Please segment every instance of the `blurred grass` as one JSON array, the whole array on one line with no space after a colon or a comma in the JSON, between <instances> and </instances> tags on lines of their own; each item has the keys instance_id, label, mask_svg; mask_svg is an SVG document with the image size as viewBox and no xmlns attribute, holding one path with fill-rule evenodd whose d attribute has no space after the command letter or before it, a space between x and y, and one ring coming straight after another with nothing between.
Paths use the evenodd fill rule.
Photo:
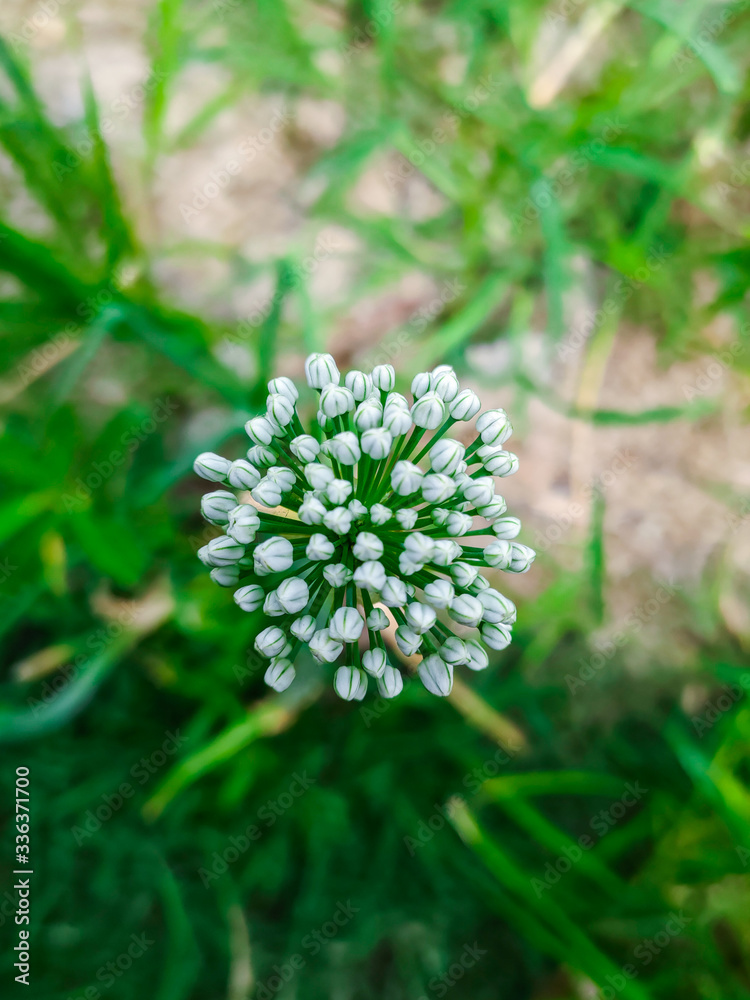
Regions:
<instances>
[{"instance_id":1,"label":"blurred grass","mask_svg":"<svg viewBox=\"0 0 750 1000\"><path fill-rule=\"evenodd\" d=\"M540 559L545 592L521 606L516 641L498 663L442 704L411 683L396 704L367 701L360 713L332 698L316 666L298 695L269 696L246 646L254 627L208 579L194 555L204 528L196 514L200 486L188 475L194 453L230 442L287 356L325 345L335 310L314 299L292 252L251 264L233 249L239 274L266 273L276 289L273 308L246 345L254 374L249 381L221 359L226 325L181 309L157 279L163 255L188 260L197 248L151 245L128 214L102 133L95 94L82 71L83 117L56 126L36 91L25 48L1 45L0 140L17 188L35 206L35 225L18 223L11 200L0 224L2 386L0 625L5 669L0 697L0 737L6 745L3 804L17 763L31 767L34 805L34 996L51 1000L108 988L99 972L143 932L152 942L109 995L169 999L252 996L546 998L744 998L750 996L748 913L748 711L731 705L703 734L682 707L685 684L700 682L715 700L722 686L747 678L747 651L720 628L713 580L696 596L689 637L703 665L685 677L665 672L647 651L639 682L615 659L581 702L564 681L591 653L588 636L608 617L603 496L598 499L581 571ZM547 347L566 342L564 297L575 284L573 259L583 256L606 281L634 274L657 248L670 262L617 306L617 316L650 326L665 364L710 349L698 334L711 316L729 313L747 341L747 192L733 184L724 199L716 191L748 149L748 18L742 5L541 5L477 0L432 4L182 3L154 3L147 42L154 79L143 112L143 173L149 185L162 157L198 141L226 109L256 93L333 100L347 112L345 133L308 165L317 193L306 210L315 225L336 224L356 234L363 248L352 296L362 299L414 269L465 288L397 361L404 387L415 371L447 359L463 372L467 346L494 339L502 326L518 341L537 302L544 305ZM624 411L598 407L595 387L613 340L605 327L589 344L587 379L574 403L528 370L518 349L510 381L519 414L535 399L592 425L700 421L707 402ZM360 211L350 194L374 158L397 151L417 161L429 142L436 147L415 167L444 199L437 214L425 219ZM171 133L169 107L191 67L221 65L228 83ZM583 42L603 30L607 53L594 86L579 71L590 55ZM701 269L714 278L713 300L698 307L688 292ZM285 986L271 978L297 954L305 965ZM540 32L546 32L550 53L535 76L532 67ZM630 784L647 789L630 808L615 811ZM430 138L447 114L453 122L450 142ZM733 14L725 31L710 28L721 10ZM355 910L342 927L333 921L342 903ZM93 138L89 156L75 151L82 134ZM676 912L686 918L677 933L665 929ZM168 753L160 748L177 732L184 742ZM465 67L458 76L443 71L451 57ZM227 247L203 245L201 254L227 255ZM461 960L475 941L481 957Z\"/></svg>"}]
</instances>

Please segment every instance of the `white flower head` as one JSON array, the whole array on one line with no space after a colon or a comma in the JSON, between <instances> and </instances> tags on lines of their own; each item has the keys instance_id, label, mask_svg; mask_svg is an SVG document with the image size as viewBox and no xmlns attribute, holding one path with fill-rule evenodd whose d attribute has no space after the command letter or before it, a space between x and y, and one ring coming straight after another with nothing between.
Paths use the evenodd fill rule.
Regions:
<instances>
[{"instance_id":1,"label":"white flower head","mask_svg":"<svg viewBox=\"0 0 750 1000\"><path fill-rule=\"evenodd\" d=\"M510 642L517 609L481 572L488 567L520 574L530 569L535 552L519 541L521 522L506 514L505 498L495 494L494 477L515 473L519 461L503 447L512 430L504 410L482 412L476 392L460 388L457 372L447 363L413 376L410 399L395 391L396 373L391 364L378 365L371 374L360 371L340 373L331 354L311 354L304 365L308 383L317 393L317 426L304 430L307 403L291 380L282 376L269 381L265 413L251 418L245 426L251 442L245 457L231 460L207 451L196 459L195 471L217 486L200 501L203 517L224 532L201 547L197 554L216 584L231 588L237 607L253 614L256 650L271 661L264 680L279 692L291 685L300 648L306 644L314 660L329 665L335 691L344 699L356 701L366 696L368 675L375 678L379 697L396 697L405 685L400 669L389 664L380 632L395 630L396 655L421 659L418 672L427 690L443 697L451 692L454 668L481 670ZM477 435L466 446L453 438L452 424L476 420ZM347 648L349 661L339 659Z\"/></svg>"}]
</instances>

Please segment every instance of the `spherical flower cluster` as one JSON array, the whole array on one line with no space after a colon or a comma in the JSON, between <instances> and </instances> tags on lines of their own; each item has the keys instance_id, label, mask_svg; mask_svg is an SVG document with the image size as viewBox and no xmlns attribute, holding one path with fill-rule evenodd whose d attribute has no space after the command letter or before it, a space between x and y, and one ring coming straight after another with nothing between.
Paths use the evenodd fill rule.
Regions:
<instances>
[{"instance_id":1,"label":"spherical flower cluster","mask_svg":"<svg viewBox=\"0 0 750 1000\"><path fill-rule=\"evenodd\" d=\"M254 644L256 652L270 661L264 680L279 692L294 681L296 656L303 643L318 662L337 663L332 686L343 699L363 699L372 676L382 697L395 697L404 686L401 673L389 660L382 632L395 623L395 643L404 656L421 655L418 673L426 689L439 696L450 694L456 665L480 671L488 665L487 647L499 651L509 644L517 609L480 572L485 566L520 574L530 567L535 552L516 541L521 525L516 517L507 516L505 499L495 492L495 478L515 473L519 460L504 448L513 428L502 409L484 411L472 389L461 389L455 372L447 364L417 375L412 384L413 403L394 390L396 374L390 365L378 365L372 372L350 371L342 378L331 354L312 354L305 363L307 382L318 394L317 423L308 434L297 415L298 389L284 376L270 381L266 413L248 420L245 428L251 443L246 458L231 461L210 452L196 458L194 471L219 487L201 498L204 518L224 530L198 552L215 583L235 589L234 600L243 611L264 613ZM467 447L446 435L453 423L475 420L477 435ZM465 538L495 535L489 544L473 544ZM284 507L283 516L261 508ZM477 515L491 526L474 526Z\"/></svg>"}]
</instances>

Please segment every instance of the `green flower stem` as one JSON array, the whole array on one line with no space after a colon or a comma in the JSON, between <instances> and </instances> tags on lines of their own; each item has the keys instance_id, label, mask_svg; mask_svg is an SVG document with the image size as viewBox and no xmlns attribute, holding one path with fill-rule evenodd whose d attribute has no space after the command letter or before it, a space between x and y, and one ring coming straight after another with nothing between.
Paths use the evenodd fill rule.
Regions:
<instances>
[{"instance_id":1,"label":"green flower stem","mask_svg":"<svg viewBox=\"0 0 750 1000\"><path fill-rule=\"evenodd\" d=\"M424 456L456 422L456 419L449 416L442 425L438 428L433 436L423 447L419 452L412 460L416 465Z\"/></svg>"},{"instance_id":2,"label":"green flower stem","mask_svg":"<svg viewBox=\"0 0 750 1000\"><path fill-rule=\"evenodd\" d=\"M363 497L366 496L367 487L369 480L373 463L368 455L363 455L358 466L358 472L357 483L355 493L355 498L363 502Z\"/></svg>"},{"instance_id":3,"label":"green flower stem","mask_svg":"<svg viewBox=\"0 0 750 1000\"><path fill-rule=\"evenodd\" d=\"M468 461L468 457L474 453L483 444L481 436L477 436L471 444L467 446L464 457L464 460Z\"/></svg>"},{"instance_id":4,"label":"green flower stem","mask_svg":"<svg viewBox=\"0 0 750 1000\"><path fill-rule=\"evenodd\" d=\"M376 479L374 485L374 490L375 500L372 502L378 502L379 496L382 492L384 484L387 481L394 466L399 457L401 447L406 439L406 435L399 435L394 441L392 446L391 455L382 461L383 470Z\"/></svg>"}]
</instances>

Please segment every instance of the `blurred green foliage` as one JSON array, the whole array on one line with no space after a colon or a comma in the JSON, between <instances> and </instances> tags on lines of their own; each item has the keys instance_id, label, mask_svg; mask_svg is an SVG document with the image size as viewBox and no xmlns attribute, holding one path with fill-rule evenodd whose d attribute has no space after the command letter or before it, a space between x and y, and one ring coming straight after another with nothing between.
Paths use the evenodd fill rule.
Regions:
<instances>
[{"instance_id":1,"label":"blurred green foliage","mask_svg":"<svg viewBox=\"0 0 750 1000\"><path fill-rule=\"evenodd\" d=\"M332 314L313 303L298 264L309 247L253 265L232 247L150 245L122 205L94 92L82 74L85 118L62 127L53 124L37 94L24 48L12 37L1 45L0 144L36 214L34 227L0 221L3 426L0 442L0 624L5 668L0 696L3 814L17 763L32 769L33 996L44 998L372 997L739 1000L750 996L748 743L747 656L719 625L714 584L672 598L686 605L701 680L717 701L728 684L739 694L696 727L680 706L685 681L647 654L639 682L621 670L619 656L575 693L564 680L592 658L586 637L607 615L603 518L596 516L581 571L565 571L542 558L545 592L521 607L516 641L491 669L443 703L412 684L394 705L367 701L360 712L337 701L312 663L305 684L270 698L247 648L254 626L208 578L195 555L204 528L197 514L200 486L189 473L194 455L228 440L232 449L270 374L284 371L283 355L324 346ZM549 343L566 338L563 296L574 282L573 257L584 255L617 305L608 323L634 318L652 328L665 364L703 348L697 331L720 309L733 315L743 338L750 263L743 166L748 139L748 18L743 5L522 3L517 0L316 5L298 0L218 0L212 4L161 0L153 9L148 45L153 67L143 109L143 175L148 186L161 157L196 142L241 97L258 93L331 99L346 109L344 135L308 165L315 192L308 217L354 231L363 245L352 302L417 269L465 289L410 343L399 378L446 359L462 370L466 347L508 332L517 412L538 395L554 408L604 425L702 419L707 404L623 412L568 403L522 364L523 340L535 303L544 302ZM253 358L251 385L220 360L227 325L185 313L156 281L156 264L166 255L229 255L237 282L267 272L277 287L276 305L242 343ZM349 195L372 158L396 150L405 180L419 170L445 202L426 220L360 211ZM229 81L177 134L167 129L168 111L187 69L219 64ZM562 75L571 35L594 29L598 18L609 48L596 86ZM535 85L530 78L531 49L542 27L559 39ZM697 307L688 291L699 269L714 276L712 299ZM448 55L462 60L461 82L449 84L441 68ZM0 866L10 888L9 833ZM2 976L11 981L11 950L4 949ZM13 936L6 896L2 935ZM322 68L333 50L339 71Z\"/></svg>"}]
</instances>

